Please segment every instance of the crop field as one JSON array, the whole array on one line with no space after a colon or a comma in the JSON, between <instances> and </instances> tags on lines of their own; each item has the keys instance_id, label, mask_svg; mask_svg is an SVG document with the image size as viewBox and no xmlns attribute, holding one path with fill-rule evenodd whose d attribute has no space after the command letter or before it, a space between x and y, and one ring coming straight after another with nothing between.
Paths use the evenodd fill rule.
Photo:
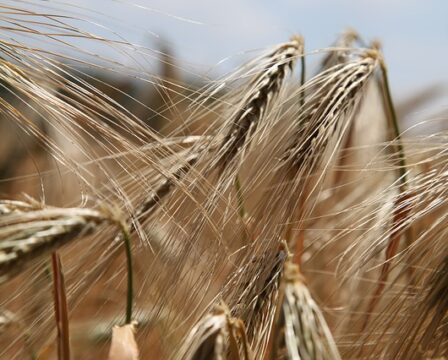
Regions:
<instances>
[{"instance_id":1,"label":"crop field","mask_svg":"<svg viewBox=\"0 0 448 360\"><path fill-rule=\"evenodd\" d=\"M138 46L121 37L91 32L91 23L67 10L65 16L49 6L38 8L35 1L17 1L15 5L0 6L0 359L123 359L228 360L444 359L448 357L448 136L448 111L428 117L419 111L444 93L438 86L424 88L399 101L394 97L387 60L380 41L369 39L351 28L334 35L334 42L318 49L308 48L306 36L293 33L282 42L247 53L244 62L225 75L214 77L200 73L176 57L176 49L161 40L157 48ZM136 61L119 61L94 48L110 47ZM423 114L412 126L405 125L405 118ZM143 70L143 60L154 65L152 70Z\"/></svg>"}]
</instances>

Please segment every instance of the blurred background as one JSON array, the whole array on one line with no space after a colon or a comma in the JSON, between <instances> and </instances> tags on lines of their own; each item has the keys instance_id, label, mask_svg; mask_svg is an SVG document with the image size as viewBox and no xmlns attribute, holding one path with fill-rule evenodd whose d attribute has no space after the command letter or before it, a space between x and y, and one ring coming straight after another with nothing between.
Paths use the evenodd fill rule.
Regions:
<instances>
[{"instance_id":1,"label":"blurred background","mask_svg":"<svg viewBox=\"0 0 448 360\"><path fill-rule=\"evenodd\" d=\"M381 41L390 71L392 87L397 96L405 97L424 86L440 83L447 84L446 60L448 56L448 2L441 0L424 1L410 0L372 0L306 1L230 0L224 1L184 0L106 0L14 1L9 4L26 4L27 8L73 16L85 21L71 21L87 31L109 38L125 40L131 43L155 49L162 43L173 50L183 69L215 76L230 70L241 63L241 57L253 49L264 48L285 40L293 33L304 34L308 52L330 46L341 32L349 27L357 30L367 41L377 39ZM124 61L132 61L127 54L122 54L112 49L97 49L98 43L85 43L87 50ZM154 70L149 65L147 71Z\"/></svg>"},{"instance_id":2,"label":"blurred background","mask_svg":"<svg viewBox=\"0 0 448 360\"><path fill-rule=\"evenodd\" d=\"M448 77L446 62L448 55L448 2L440 0L429 1L403 0L280 1L230 0L226 1L176 0L50 0L4 0L2 7L0 35L2 39L21 46L25 44L31 57L45 63L45 58L56 59L65 69L67 78L73 75L92 85L108 96L121 107L163 134L168 134L181 126L190 115L191 99L217 79L221 79L245 62L257 56L260 52L289 39L292 34L299 33L305 37L308 79L315 73L326 48L331 47L341 33L350 28L358 31L367 45L376 40L380 41L388 67L392 91L400 118L402 129L408 129L422 121L434 130L446 128ZM26 141L22 130L10 128L14 122L0 122L2 134L17 134L2 145L6 149L0 159L0 192L11 195L26 190L21 187L12 189L4 185L12 183L14 178L28 174L36 179L42 178L38 174L50 165L40 165L36 159L35 140ZM34 182L26 191L39 198L41 184ZM36 112L25 115L34 123L42 123L41 116ZM52 86L54 91L66 96L63 82ZM33 157L23 169L18 166L30 153ZM10 103L18 100L13 96L4 95ZM12 168L10 159L13 155L16 160ZM416 131L422 133L426 127L420 126ZM187 129L187 133L198 132L198 129ZM34 52L33 48L42 49L46 52Z\"/></svg>"}]
</instances>

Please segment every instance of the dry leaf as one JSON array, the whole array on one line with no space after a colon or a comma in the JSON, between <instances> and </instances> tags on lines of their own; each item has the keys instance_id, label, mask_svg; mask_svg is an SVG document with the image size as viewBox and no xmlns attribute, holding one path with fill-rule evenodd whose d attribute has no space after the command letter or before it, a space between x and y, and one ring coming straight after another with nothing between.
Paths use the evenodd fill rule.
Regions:
<instances>
[{"instance_id":1,"label":"dry leaf","mask_svg":"<svg viewBox=\"0 0 448 360\"><path fill-rule=\"evenodd\" d=\"M139 353L136 341L134 336L135 330L135 323L122 326L115 326L112 330L112 340L108 358L110 360L139 360Z\"/></svg>"}]
</instances>

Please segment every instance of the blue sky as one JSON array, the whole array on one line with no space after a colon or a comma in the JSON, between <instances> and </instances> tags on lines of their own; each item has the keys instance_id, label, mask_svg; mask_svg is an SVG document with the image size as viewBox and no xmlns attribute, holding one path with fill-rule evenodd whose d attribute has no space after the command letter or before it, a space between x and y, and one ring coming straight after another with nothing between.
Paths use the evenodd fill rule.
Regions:
<instances>
[{"instance_id":1,"label":"blue sky","mask_svg":"<svg viewBox=\"0 0 448 360\"><path fill-rule=\"evenodd\" d=\"M181 60L194 65L199 69L205 70L224 60L215 70L223 72L238 64L250 50L264 48L287 39L295 32L305 35L307 49L311 51L331 45L338 33L349 27L357 29L366 40L377 39L381 40L391 77L392 87L397 96L405 96L416 89L435 83L448 84L448 73L446 66L448 55L448 1L386 0L297 1L239 0L216 1L196 0L65 0L61 1L34 1L35 3L69 12L76 16L88 18L92 23L84 23L82 27L107 36L114 36L110 31L115 31L131 42L156 47L158 36L170 43Z\"/></svg>"}]
</instances>

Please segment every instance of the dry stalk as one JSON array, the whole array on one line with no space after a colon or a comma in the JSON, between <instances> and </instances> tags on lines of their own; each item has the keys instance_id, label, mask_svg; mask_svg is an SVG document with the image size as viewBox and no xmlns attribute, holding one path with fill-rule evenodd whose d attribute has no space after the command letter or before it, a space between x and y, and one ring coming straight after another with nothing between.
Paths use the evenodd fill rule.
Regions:
<instances>
[{"instance_id":1,"label":"dry stalk","mask_svg":"<svg viewBox=\"0 0 448 360\"><path fill-rule=\"evenodd\" d=\"M374 310L381 296L384 288L384 284L388 281L390 263L397 253L400 241L403 233L397 229L401 230L402 224L407 219L410 209L408 204L406 204L406 198L410 196L406 194L409 185L408 182L406 159L401 139L401 133L399 128L398 119L392 98L389 84L387 68L383 58L380 58L381 76L379 84L383 91L383 101L387 116L389 126L392 130L393 137L395 142L394 150L398 157L399 161L398 171L399 177L398 176L399 185L398 189L399 193L399 197L394 205L393 228L385 254L385 261L381 273L377 288L374 293L370 302L363 328L367 325L370 315ZM414 236L412 226L408 226L405 231L407 246L411 246L414 241ZM379 45L374 46L379 48ZM412 274L409 275L412 279Z\"/></svg>"},{"instance_id":2,"label":"dry stalk","mask_svg":"<svg viewBox=\"0 0 448 360\"><path fill-rule=\"evenodd\" d=\"M68 309L65 286L63 271L59 255L55 251L52 256L53 285L54 299L55 317L57 328L57 346L58 360L70 360L70 345L69 328Z\"/></svg>"}]
</instances>

